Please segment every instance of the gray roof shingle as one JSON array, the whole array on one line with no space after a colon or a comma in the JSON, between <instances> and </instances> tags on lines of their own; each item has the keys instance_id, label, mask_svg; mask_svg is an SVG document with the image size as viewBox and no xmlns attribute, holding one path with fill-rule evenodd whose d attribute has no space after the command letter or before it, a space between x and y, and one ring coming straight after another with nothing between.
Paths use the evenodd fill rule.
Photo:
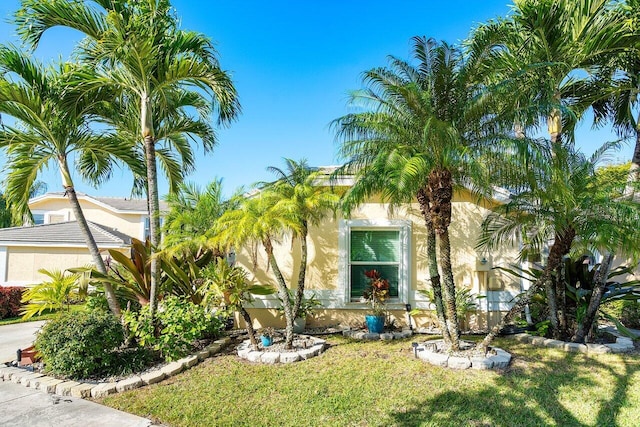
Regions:
<instances>
[{"instance_id":1,"label":"gray roof shingle","mask_svg":"<svg viewBox=\"0 0 640 427\"><path fill-rule=\"evenodd\" d=\"M148 212L147 205L147 200L144 198L134 198L112 197L95 197L81 192L77 192L78 199L94 200L108 206L118 211L144 212ZM44 199L49 196L52 197L65 197L65 192L49 192L44 195L36 198L34 200ZM160 211L168 211L169 207L167 203L161 200L160 203Z\"/></svg>"},{"instance_id":2,"label":"gray roof shingle","mask_svg":"<svg viewBox=\"0 0 640 427\"><path fill-rule=\"evenodd\" d=\"M85 241L80 231L77 221L69 221L58 223L0 229L0 245L10 243L16 245L20 245L49 246L62 244L76 246L86 246ZM110 247L119 246L128 246L131 242L131 238L123 233L109 227L90 222L89 227L99 248L106 246Z\"/></svg>"}]
</instances>

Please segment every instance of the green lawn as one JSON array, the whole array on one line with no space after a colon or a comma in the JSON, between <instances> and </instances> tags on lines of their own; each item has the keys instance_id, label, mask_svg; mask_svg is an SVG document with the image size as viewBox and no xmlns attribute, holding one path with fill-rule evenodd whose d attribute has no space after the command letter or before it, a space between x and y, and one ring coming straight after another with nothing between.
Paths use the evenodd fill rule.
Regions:
<instances>
[{"instance_id":1,"label":"green lawn","mask_svg":"<svg viewBox=\"0 0 640 427\"><path fill-rule=\"evenodd\" d=\"M158 384L104 399L104 404L172 426L216 425L331 426L419 426L637 426L640 419L640 360L635 356L607 355L590 356L531 346L508 340L499 340L495 343L515 355L511 367L505 372L467 370L457 371L434 367L412 357L410 341L392 342L351 342L339 337L331 337L332 347L319 357L290 365L267 366L244 361L231 354L212 358L189 371Z\"/></svg>"},{"instance_id":2,"label":"green lawn","mask_svg":"<svg viewBox=\"0 0 640 427\"><path fill-rule=\"evenodd\" d=\"M637 426L640 419L640 360L635 356L606 355L592 356L530 346L509 340L499 340L495 343L516 356L507 372L466 370L458 371L434 367L412 357L410 341L392 342L351 342L339 337L331 337L332 347L319 357L290 365L267 366L244 361L231 354L215 357L184 373L158 384L104 399L103 404L149 418L169 426L224 425L323 426L327 425L390 426Z\"/></svg>"},{"instance_id":3,"label":"green lawn","mask_svg":"<svg viewBox=\"0 0 640 427\"><path fill-rule=\"evenodd\" d=\"M40 315L35 315L30 318L25 320L21 317L14 317L10 318L0 319L0 326L12 324L30 322L35 321L48 320L54 318L58 315L58 311L53 312L46 310ZM69 306L69 310L73 312L85 310L85 304L77 304Z\"/></svg>"}]
</instances>

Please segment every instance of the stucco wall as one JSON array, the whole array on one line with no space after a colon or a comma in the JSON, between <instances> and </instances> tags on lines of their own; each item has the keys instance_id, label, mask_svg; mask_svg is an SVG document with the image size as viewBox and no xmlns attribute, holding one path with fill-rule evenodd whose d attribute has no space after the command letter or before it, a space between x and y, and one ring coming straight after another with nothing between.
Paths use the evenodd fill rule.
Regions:
<instances>
[{"instance_id":1,"label":"stucco wall","mask_svg":"<svg viewBox=\"0 0 640 427\"><path fill-rule=\"evenodd\" d=\"M143 215L138 214L118 213L109 210L104 207L79 198L85 218L89 221L109 227L114 228L121 232L133 237L140 239L143 237L144 228ZM69 201L65 199L52 199L39 200L39 202L30 204L31 210L35 213L44 213L63 214L66 220L75 220Z\"/></svg>"},{"instance_id":2,"label":"stucco wall","mask_svg":"<svg viewBox=\"0 0 640 427\"><path fill-rule=\"evenodd\" d=\"M48 248L26 247L8 247L6 253L6 284L13 285L24 285L37 284L48 277L38 272L38 270L43 268L49 270L63 270L74 267L82 267L93 263L87 248Z\"/></svg>"},{"instance_id":3,"label":"stucco wall","mask_svg":"<svg viewBox=\"0 0 640 427\"><path fill-rule=\"evenodd\" d=\"M489 286L492 299L510 294L515 296L520 290L520 282L488 267L515 263L517 256L517 248L507 247L493 253L478 254L474 248L480 231L480 224L489 207L476 203L469 193L456 194L453 207L453 218L450 232L454 278L457 286L469 288L473 294L486 295ZM348 323L361 320L366 308L359 304L344 303L334 299L340 290L338 242L339 238L339 222L342 217L329 217L319 225L311 227L309 231L308 269L306 279L306 289L315 292L325 307L332 308L311 319L310 324ZM415 320L423 326L434 320L429 310L432 306L426 297L418 291L428 288L429 276L426 255L426 229L417 204L396 210L394 214L390 214L387 205L375 201L362 205L352 213L351 219L374 219L381 220L402 219L411 221L410 289L408 301L414 308L421 308L427 310ZM250 272L250 276L255 282L275 286L276 282L271 268L267 268L267 262L263 247L259 245L255 248L240 250L236 261ZM297 282L300 251L298 241L292 245L290 236L285 236L275 247L275 256L289 287ZM280 318L268 311L255 309L256 321L260 325L281 322ZM479 314L469 319L472 326L482 327L486 317L487 303L481 299L479 303ZM253 306L259 308L272 308L280 306L275 297L259 298ZM407 318L404 311L395 311L399 322ZM489 260L485 267L478 263L483 255Z\"/></svg>"}]
</instances>

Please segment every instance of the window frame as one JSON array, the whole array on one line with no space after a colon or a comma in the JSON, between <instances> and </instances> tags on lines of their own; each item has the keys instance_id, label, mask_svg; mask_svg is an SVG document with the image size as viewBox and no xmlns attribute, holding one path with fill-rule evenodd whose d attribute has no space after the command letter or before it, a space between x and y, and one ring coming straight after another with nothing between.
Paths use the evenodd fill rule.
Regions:
<instances>
[{"instance_id":1,"label":"window frame","mask_svg":"<svg viewBox=\"0 0 640 427\"><path fill-rule=\"evenodd\" d=\"M404 308L405 304L409 303L411 268L411 256L412 252L411 243L411 220L394 220L352 219L350 220L340 220L338 249L339 255L339 289L342 294L342 304L350 308L358 308L367 309L369 305L351 300L351 231L382 230L399 231L400 255L398 277L398 297L391 298L386 305L390 308Z\"/></svg>"}]
</instances>

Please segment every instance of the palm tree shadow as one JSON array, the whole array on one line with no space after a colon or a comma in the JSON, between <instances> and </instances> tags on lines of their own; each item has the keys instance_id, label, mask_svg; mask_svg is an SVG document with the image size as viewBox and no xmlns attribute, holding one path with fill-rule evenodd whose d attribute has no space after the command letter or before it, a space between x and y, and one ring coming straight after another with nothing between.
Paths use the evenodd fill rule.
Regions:
<instances>
[{"instance_id":1,"label":"palm tree shadow","mask_svg":"<svg viewBox=\"0 0 640 427\"><path fill-rule=\"evenodd\" d=\"M508 351L515 353L515 363L506 371L490 380L481 388L465 389L463 385L457 390L449 390L420 399L414 398L407 403L407 409L389 414L397 426L442 425L492 426L496 425L541 426L547 425L580 426L586 425L576 417L564 398L568 390L582 390L587 393L597 390L598 398L590 398L594 403L592 409L597 420L594 425L618 425L617 417L623 407L629 403L626 399L634 374L640 370L640 364L631 363L625 358L619 363L604 364L600 358L574 353L543 353L543 361L526 354L526 345L514 344ZM612 375L615 383L613 391L607 395L600 391L598 373ZM589 373L585 368L585 363L592 368Z\"/></svg>"}]
</instances>

